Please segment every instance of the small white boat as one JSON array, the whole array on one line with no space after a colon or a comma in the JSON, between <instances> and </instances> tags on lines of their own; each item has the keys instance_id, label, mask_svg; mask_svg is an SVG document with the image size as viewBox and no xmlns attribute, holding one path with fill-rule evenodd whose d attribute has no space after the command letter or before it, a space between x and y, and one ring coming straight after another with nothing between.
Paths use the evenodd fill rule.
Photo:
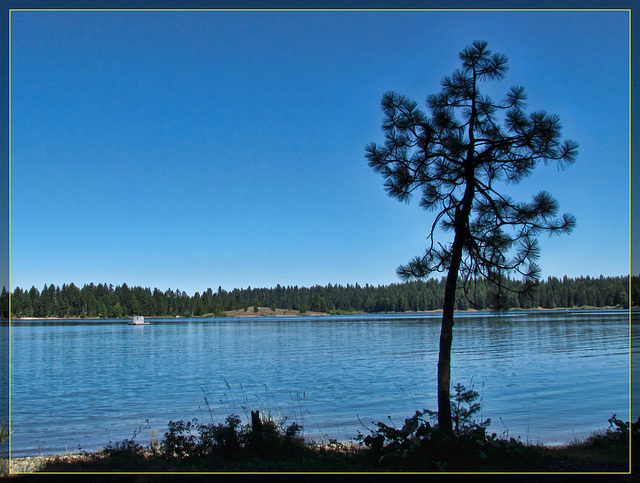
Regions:
<instances>
[{"instance_id":1,"label":"small white boat","mask_svg":"<svg viewBox=\"0 0 640 483\"><path fill-rule=\"evenodd\" d=\"M128 325L150 325L150 323L144 321L144 317L142 316L134 316L132 320Z\"/></svg>"}]
</instances>

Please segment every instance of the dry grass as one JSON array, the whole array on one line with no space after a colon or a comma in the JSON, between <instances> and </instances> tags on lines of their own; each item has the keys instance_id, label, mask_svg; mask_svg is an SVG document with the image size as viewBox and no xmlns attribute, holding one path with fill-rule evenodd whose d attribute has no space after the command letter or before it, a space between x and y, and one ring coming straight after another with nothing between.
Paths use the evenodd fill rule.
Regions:
<instances>
[{"instance_id":1,"label":"dry grass","mask_svg":"<svg viewBox=\"0 0 640 483\"><path fill-rule=\"evenodd\" d=\"M271 317L294 316L314 316L327 315L327 313L313 312L299 313L301 311L276 308L275 311L267 307L258 307L258 312L255 312L254 307L249 307L246 311L242 309L230 311L226 311L225 314L229 317Z\"/></svg>"}]
</instances>

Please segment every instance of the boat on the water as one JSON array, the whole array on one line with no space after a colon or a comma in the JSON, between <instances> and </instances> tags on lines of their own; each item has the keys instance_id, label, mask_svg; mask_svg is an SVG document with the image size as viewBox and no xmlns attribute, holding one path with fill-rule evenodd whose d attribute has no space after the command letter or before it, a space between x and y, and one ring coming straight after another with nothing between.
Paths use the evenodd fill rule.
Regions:
<instances>
[{"instance_id":1,"label":"boat on the water","mask_svg":"<svg viewBox=\"0 0 640 483\"><path fill-rule=\"evenodd\" d=\"M144 317L142 316L134 316L132 320L128 325L150 325L150 323L144 321Z\"/></svg>"}]
</instances>

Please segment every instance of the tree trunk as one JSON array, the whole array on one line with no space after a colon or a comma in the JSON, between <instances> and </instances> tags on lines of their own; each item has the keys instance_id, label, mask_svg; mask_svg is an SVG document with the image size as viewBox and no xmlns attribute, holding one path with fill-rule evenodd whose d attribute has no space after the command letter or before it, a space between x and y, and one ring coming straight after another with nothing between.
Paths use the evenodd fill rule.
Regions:
<instances>
[{"instance_id":1,"label":"tree trunk","mask_svg":"<svg viewBox=\"0 0 640 483\"><path fill-rule=\"evenodd\" d=\"M469 143L464 174L466 186L462 202L456 209L454 220L455 237L452 245L451 258L445 289L439 351L438 372L438 423L440 430L447 435L453 434L450 398L451 372L451 352L453 336L455 301L455 294L465 241L469 234L468 227L475 191L475 139L474 132L477 113L475 97L476 85L476 73L474 67L473 82L473 92L471 108L471 117L469 121Z\"/></svg>"},{"instance_id":2,"label":"tree trunk","mask_svg":"<svg viewBox=\"0 0 640 483\"><path fill-rule=\"evenodd\" d=\"M465 241L468 236L469 221L475 192L474 175L474 170L472 166L473 152L470 147L468 160L469 167L465 173L466 183L465 192L460 209L456 209L454 220L455 234L452 246L451 257L445 288L439 350L438 373L438 424L441 431L448 436L453 434L450 399L451 371L451 353L453 334L456 289ZM471 131L470 137L473 145L473 135Z\"/></svg>"},{"instance_id":3,"label":"tree trunk","mask_svg":"<svg viewBox=\"0 0 640 483\"><path fill-rule=\"evenodd\" d=\"M452 435L452 418L450 402L451 368L451 353L453 333L455 302L455 294L462 255L463 239L463 234L457 231L454 240L452 248L452 256L445 287L442 322L440 338L438 369L438 424L441 431L448 435Z\"/></svg>"}]
</instances>

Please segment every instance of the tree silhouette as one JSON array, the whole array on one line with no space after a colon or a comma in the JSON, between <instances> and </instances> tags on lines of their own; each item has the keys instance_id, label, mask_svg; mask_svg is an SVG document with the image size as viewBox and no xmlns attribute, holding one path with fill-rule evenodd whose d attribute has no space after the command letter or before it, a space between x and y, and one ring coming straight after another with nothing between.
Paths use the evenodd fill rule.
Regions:
<instances>
[{"instance_id":1,"label":"tree silhouette","mask_svg":"<svg viewBox=\"0 0 640 483\"><path fill-rule=\"evenodd\" d=\"M382 100L384 119L382 126L386 139L383 145L372 143L366 147L366 157L371 167L385 178L385 188L391 197L408 202L415 191L420 193L420 207L437 212L427 239L429 244L425 254L398 268L397 272L402 280L424 278L435 272L447 272L438 363L438 424L442 431L450 434L452 430L450 399L450 358L453 331L456 287L461 284L466 295L475 280L485 279L493 289L493 299L497 308L502 306L509 276L522 276L524 291L529 291L539 278L539 268L535 262L539 255L537 236L542 233L569 233L576 223L572 215L558 215L558 202L543 190L528 203L518 202L497 191L496 184L501 181L515 185L531 174L538 163L557 163L560 168L575 161L578 147L574 141L560 141L561 124L558 117L542 111L524 113L526 96L523 87L512 87L502 102L496 102L479 91L479 82L503 79L507 69L508 58L501 54L492 54L485 41L476 41L459 53L462 67L443 79L441 92L427 97L428 116L419 109L416 102L393 92L385 93ZM436 244L434 237L437 227L453 233L453 242Z\"/></svg>"}]
</instances>

